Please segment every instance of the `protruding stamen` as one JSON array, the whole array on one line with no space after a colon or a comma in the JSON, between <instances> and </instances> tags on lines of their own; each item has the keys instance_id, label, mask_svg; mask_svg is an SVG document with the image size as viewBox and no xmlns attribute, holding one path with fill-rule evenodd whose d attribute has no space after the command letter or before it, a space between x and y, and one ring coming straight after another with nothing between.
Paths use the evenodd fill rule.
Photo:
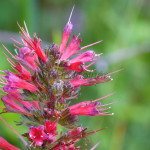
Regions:
<instances>
[{"instance_id":1,"label":"protruding stamen","mask_svg":"<svg viewBox=\"0 0 150 150\"><path fill-rule=\"evenodd\" d=\"M99 53L101 54L95 54L96 57L102 55L104 53Z\"/></svg>"},{"instance_id":2,"label":"protruding stamen","mask_svg":"<svg viewBox=\"0 0 150 150\"><path fill-rule=\"evenodd\" d=\"M19 72L19 71L15 69L15 68L11 66L13 70L17 72L18 74Z\"/></svg>"},{"instance_id":3,"label":"protruding stamen","mask_svg":"<svg viewBox=\"0 0 150 150\"><path fill-rule=\"evenodd\" d=\"M112 94L109 94L105 96L98 99L92 101L92 102L96 102L103 99L108 97L114 94L115 93L110 93ZM101 106L102 106L102 105L101 104Z\"/></svg>"},{"instance_id":4,"label":"protruding stamen","mask_svg":"<svg viewBox=\"0 0 150 150\"><path fill-rule=\"evenodd\" d=\"M2 43L2 45L10 55L14 58L14 56Z\"/></svg>"},{"instance_id":5,"label":"protruding stamen","mask_svg":"<svg viewBox=\"0 0 150 150\"><path fill-rule=\"evenodd\" d=\"M12 38L9 38L12 40L16 43L20 44L18 45L26 46L26 45L19 42Z\"/></svg>"},{"instance_id":6,"label":"protruding stamen","mask_svg":"<svg viewBox=\"0 0 150 150\"><path fill-rule=\"evenodd\" d=\"M14 67L15 67L15 65L11 63L12 62L8 59L7 59L10 64Z\"/></svg>"},{"instance_id":7,"label":"protruding stamen","mask_svg":"<svg viewBox=\"0 0 150 150\"><path fill-rule=\"evenodd\" d=\"M74 4L69 17L68 22L68 23L72 23L70 21L74 10L75 4Z\"/></svg>"},{"instance_id":8,"label":"protruding stamen","mask_svg":"<svg viewBox=\"0 0 150 150\"><path fill-rule=\"evenodd\" d=\"M0 79L0 83L6 85L6 84L2 79L1 77Z\"/></svg>"},{"instance_id":9,"label":"protruding stamen","mask_svg":"<svg viewBox=\"0 0 150 150\"><path fill-rule=\"evenodd\" d=\"M86 135L88 135L96 133L105 129L107 128L102 128L102 129L91 132L86 133Z\"/></svg>"},{"instance_id":10,"label":"protruding stamen","mask_svg":"<svg viewBox=\"0 0 150 150\"><path fill-rule=\"evenodd\" d=\"M94 62L90 63L90 64L86 66L87 68L95 63L96 62Z\"/></svg>"},{"instance_id":11,"label":"protruding stamen","mask_svg":"<svg viewBox=\"0 0 150 150\"><path fill-rule=\"evenodd\" d=\"M18 52L17 49L14 49L15 52L18 56Z\"/></svg>"},{"instance_id":12,"label":"protruding stamen","mask_svg":"<svg viewBox=\"0 0 150 150\"><path fill-rule=\"evenodd\" d=\"M19 49L21 48L19 47L18 46L14 44L14 48L15 46L18 50Z\"/></svg>"},{"instance_id":13,"label":"protruding stamen","mask_svg":"<svg viewBox=\"0 0 150 150\"><path fill-rule=\"evenodd\" d=\"M97 144L93 146L90 150L95 150L95 149L100 143L99 141Z\"/></svg>"},{"instance_id":14,"label":"protruding stamen","mask_svg":"<svg viewBox=\"0 0 150 150\"><path fill-rule=\"evenodd\" d=\"M82 50L86 48L94 45L99 43L103 41L104 40L101 40L96 42L83 47L80 49Z\"/></svg>"},{"instance_id":15,"label":"protruding stamen","mask_svg":"<svg viewBox=\"0 0 150 150\"><path fill-rule=\"evenodd\" d=\"M76 38L77 40L80 35L80 33L79 33Z\"/></svg>"},{"instance_id":16,"label":"protruding stamen","mask_svg":"<svg viewBox=\"0 0 150 150\"><path fill-rule=\"evenodd\" d=\"M0 72L5 73L4 71L0 70Z\"/></svg>"},{"instance_id":17,"label":"protruding stamen","mask_svg":"<svg viewBox=\"0 0 150 150\"><path fill-rule=\"evenodd\" d=\"M99 111L104 111L110 109L112 107L107 107L109 108L98 108ZM100 107L102 106L98 106L96 107Z\"/></svg>"},{"instance_id":18,"label":"protruding stamen","mask_svg":"<svg viewBox=\"0 0 150 150\"><path fill-rule=\"evenodd\" d=\"M11 65L13 66L17 65L6 55L3 51L3 55L4 54Z\"/></svg>"},{"instance_id":19,"label":"protruding stamen","mask_svg":"<svg viewBox=\"0 0 150 150\"><path fill-rule=\"evenodd\" d=\"M125 69L121 69L107 74L104 76L107 76L118 72L123 70Z\"/></svg>"},{"instance_id":20,"label":"protruding stamen","mask_svg":"<svg viewBox=\"0 0 150 150\"><path fill-rule=\"evenodd\" d=\"M27 26L24 20L24 24L26 31L26 32L28 35L30 37Z\"/></svg>"},{"instance_id":21,"label":"protruding stamen","mask_svg":"<svg viewBox=\"0 0 150 150\"><path fill-rule=\"evenodd\" d=\"M102 105L100 106L105 106L110 105L119 101L121 100L116 101L111 103L110 103Z\"/></svg>"}]
</instances>

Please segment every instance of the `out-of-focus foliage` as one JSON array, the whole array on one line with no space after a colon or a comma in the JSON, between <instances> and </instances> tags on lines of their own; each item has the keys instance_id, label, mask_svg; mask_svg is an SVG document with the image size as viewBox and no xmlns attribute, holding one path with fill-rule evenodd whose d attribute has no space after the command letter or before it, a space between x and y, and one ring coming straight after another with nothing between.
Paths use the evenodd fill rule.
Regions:
<instances>
[{"instance_id":1,"label":"out-of-focus foliage","mask_svg":"<svg viewBox=\"0 0 150 150\"><path fill-rule=\"evenodd\" d=\"M97 53L104 53L96 65L97 71L105 73L124 68L124 70L115 74L111 75L114 80L110 82L91 87L85 87L81 89L82 95L79 100L74 100L74 104L78 101L95 99L106 95L113 92L116 94L102 101L103 104L112 102L120 99L120 101L112 105L110 111L116 114L113 116L100 116L92 117L82 116L80 122L84 127L88 126L91 131L106 127L107 129L90 136L86 141L90 145L86 148L89 149L98 142L101 142L97 149L106 150L149 150L150 146L149 142L150 136L150 85L149 78L150 70L149 66L150 60L150 1L148 0L97 0L79 0L75 1L71 0L0 0L0 39L3 39L1 31L19 32L17 24L18 21L23 26L23 20L25 20L31 34L36 32L41 39L49 43L56 43L60 44L62 31L67 21L72 7L74 3L76 4L74 13L71 20L74 26L73 33L78 34L79 31L83 40L81 46L92 43L99 40L103 40L103 42L92 47ZM21 144L14 134L0 121L0 135L16 146L21 147ZM19 121L19 115L10 114L9 116L2 114L3 118L17 131L21 134L29 130L20 126L16 128L13 121ZM3 54L4 49L0 44L0 70L11 69ZM12 53L14 48L8 43L4 43ZM83 139L82 144L85 150L85 142Z\"/></svg>"}]
</instances>

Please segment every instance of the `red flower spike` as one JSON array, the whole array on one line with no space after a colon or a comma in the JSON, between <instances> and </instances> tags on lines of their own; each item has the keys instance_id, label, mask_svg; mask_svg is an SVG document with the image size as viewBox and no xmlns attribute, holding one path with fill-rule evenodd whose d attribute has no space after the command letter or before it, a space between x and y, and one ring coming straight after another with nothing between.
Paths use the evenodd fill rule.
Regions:
<instances>
[{"instance_id":1,"label":"red flower spike","mask_svg":"<svg viewBox=\"0 0 150 150\"><path fill-rule=\"evenodd\" d=\"M23 136L28 138L31 143L30 145L15 131L0 117L1 120L23 141L24 145L33 149L37 147L37 149L67 150L78 150L83 148L79 146L76 148L76 143L82 138L102 130L103 129L91 132L87 132L87 128L77 127L78 115L85 115L89 116L102 115L113 115L105 111L111 107L106 108L106 106L112 104L112 103L102 105L99 101L104 98L108 97L110 95L91 101L84 101L71 106L69 105L68 100L79 97L80 86L88 86L106 82L111 80L109 75L118 71L116 71L102 76L97 76L94 78L85 78L82 74L83 71L93 72L95 70L90 70L87 68L95 63L98 58L100 58L100 54L96 54L92 49L84 52L79 53L79 51L101 42L101 41L82 47L80 47L81 39L78 39L79 35L77 36L73 35L72 40L68 42L69 37L70 37L73 25L71 24L70 20L74 7L73 8L71 14L63 32L60 48L55 44L46 48L44 52L41 46L41 40L34 33L34 37L32 40L29 34L25 22L25 29L19 26L22 32L21 34L23 43L13 40L23 47L14 46L20 51L18 53L16 49L16 55L14 55L4 46L3 46L16 62L12 60L5 54L15 73L6 71L1 71L0 79L1 89L5 94L3 94L2 100L6 108L0 108L5 112L17 113L22 115L23 123L18 123L18 125L31 125L29 133L22 134ZM56 131L58 123L67 130L64 134L58 133ZM0 147L9 150L8 145L5 140L0 138ZM12 148L10 145L10 150L16 150L18 149ZM95 145L91 150L95 149L97 145ZM49 121L48 118L56 121ZM5 145L1 142L4 141Z\"/></svg>"},{"instance_id":2,"label":"red flower spike","mask_svg":"<svg viewBox=\"0 0 150 150\"><path fill-rule=\"evenodd\" d=\"M20 149L14 146L9 143L4 139L1 137L0 138L0 148L2 148L6 150L20 150Z\"/></svg>"},{"instance_id":3,"label":"red flower spike","mask_svg":"<svg viewBox=\"0 0 150 150\"><path fill-rule=\"evenodd\" d=\"M29 136L33 141L34 143L35 141L35 145L40 146L42 145L44 141L47 137L47 136L44 131L44 126L40 125L41 126L35 127L31 126L30 129Z\"/></svg>"}]
</instances>

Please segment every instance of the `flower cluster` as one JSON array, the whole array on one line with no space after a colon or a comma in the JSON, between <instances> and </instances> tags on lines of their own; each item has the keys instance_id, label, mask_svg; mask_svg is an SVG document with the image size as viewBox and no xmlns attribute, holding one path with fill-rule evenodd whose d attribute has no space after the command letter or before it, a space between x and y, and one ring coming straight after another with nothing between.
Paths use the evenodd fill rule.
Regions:
<instances>
[{"instance_id":1,"label":"flower cluster","mask_svg":"<svg viewBox=\"0 0 150 150\"><path fill-rule=\"evenodd\" d=\"M95 71L88 68L100 57L100 53L96 55L94 51L90 50L82 52L82 50L102 41L100 41L80 48L81 39L77 36L73 35L71 40L68 44L68 40L71 35L72 28L73 26L69 19L64 29L60 46L53 44L47 48L43 49L41 46L41 40L34 34L33 40L30 36L25 23L25 29L20 26L22 39L23 43L21 43L13 39L19 46L14 45L18 50L14 56L4 45L4 47L11 56L12 59L5 54L14 71L2 71L0 80L3 85L3 89L0 89L6 94L1 98L6 108L1 108L2 113L16 113L21 115L22 121L17 123L17 125L25 125L29 126L29 132L22 135L28 139L28 142L24 141L24 149L28 149L63 150L77 150L81 148L75 144L82 138L84 138L88 135L98 131L88 132L87 129L77 125L79 115L86 115L90 116L101 115L112 115L105 111L108 104L103 105L98 101L100 100L111 95L111 94L96 100L90 101L84 101L70 106L70 100L78 97L80 88L82 86L88 86L106 82L111 80L109 75L97 76L94 78L85 78L82 74L84 71L91 72ZM10 144L1 137L0 138L0 147L12 150L19 150ZM67 131L63 133L57 131L57 126L59 125Z\"/></svg>"}]
</instances>

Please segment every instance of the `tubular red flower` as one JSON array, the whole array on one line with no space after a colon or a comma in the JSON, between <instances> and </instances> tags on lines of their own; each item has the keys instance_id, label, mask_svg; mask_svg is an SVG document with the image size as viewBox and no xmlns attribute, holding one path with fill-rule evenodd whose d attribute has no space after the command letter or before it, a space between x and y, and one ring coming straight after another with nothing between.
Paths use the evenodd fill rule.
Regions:
<instances>
[{"instance_id":1,"label":"tubular red flower","mask_svg":"<svg viewBox=\"0 0 150 150\"><path fill-rule=\"evenodd\" d=\"M73 25L69 22L68 22L65 27L63 33L61 44L59 50L60 54L64 52L67 42L71 34L72 27Z\"/></svg>"},{"instance_id":2,"label":"tubular red flower","mask_svg":"<svg viewBox=\"0 0 150 150\"><path fill-rule=\"evenodd\" d=\"M15 102L8 94L7 96L3 96L1 99L6 107L6 109L7 107L9 111L10 108L18 111L25 112L26 110Z\"/></svg>"},{"instance_id":3,"label":"tubular red flower","mask_svg":"<svg viewBox=\"0 0 150 150\"><path fill-rule=\"evenodd\" d=\"M35 33L34 38L34 43L33 40L31 46L35 51L36 53L42 60L44 63L47 59L47 57L44 52L42 48L41 47L41 43L40 45L41 40L38 38L37 37Z\"/></svg>"},{"instance_id":4,"label":"tubular red flower","mask_svg":"<svg viewBox=\"0 0 150 150\"><path fill-rule=\"evenodd\" d=\"M33 92L36 92L37 91L37 87L30 83L21 79L15 75L13 75L13 74L6 71L4 72L8 74L9 75L5 76L5 80L6 79L8 83L7 82L7 86L9 86L13 88L20 89L24 89L29 90Z\"/></svg>"},{"instance_id":5,"label":"tubular red flower","mask_svg":"<svg viewBox=\"0 0 150 150\"><path fill-rule=\"evenodd\" d=\"M77 38L74 34L72 38L72 39L69 43L66 49L62 55L60 59L61 60L67 60L68 58L76 53L80 50L81 50L80 45L80 44L82 40L80 39L78 39L78 36Z\"/></svg>"},{"instance_id":6,"label":"tubular red flower","mask_svg":"<svg viewBox=\"0 0 150 150\"><path fill-rule=\"evenodd\" d=\"M39 109L39 107L38 102L33 102L35 101L31 102L23 101L20 94L18 90L9 86L5 86L3 89L4 92L7 93L7 97L8 96L14 101L15 100L27 108L31 110L33 110L30 108L35 107L38 109ZM15 105L15 102L14 103Z\"/></svg>"},{"instance_id":7,"label":"tubular red flower","mask_svg":"<svg viewBox=\"0 0 150 150\"><path fill-rule=\"evenodd\" d=\"M93 116L98 114L99 112L96 107L99 103L97 102L98 103L93 103L90 101L86 101L79 103L69 107L70 111L71 114L74 115L84 115Z\"/></svg>"},{"instance_id":8,"label":"tubular red flower","mask_svg":"<svg viewBox=\"0 0 150 150\"><path fill-rule=\"evenodd\" d=\"M4 139L1 137L0 138L0 148L2 148L6 150L20 150L20 149L14 146L9 143Z\"/></svg>"},{"instance_id":9,"label":"tubular red flower","mask_svg":"<svg viewBox=\"0 0 150 150\"><path fill-rule=\"evenodd\" d=\"M95 55L94 51L87 51L81 54L77 54L80 55L68 61L68 65L69 64L66 68L68 70L74 70L78 72L80 72L85 71L84 64L84 63L93 61L95 56Z\"/></svg>"},{"instance_id":10,"label":"tubular red flower","mask_svg":"<svg viewBox=\"0 0 150 150\"><path fill-rule=\"evenodd\" d=\"M69 64L69 66L65 68L68 70L74 70L78 72L82 72L85 71L84 66L83 68L83 63L81 62L77 62Z\"/></svg>"},{"instance_id":11,"label":"tubular red flower","mask_svg":"<svg viewBox=\"0 0 150 150\"><path fill-rule=\"evenodd\" d=\"M106 106L112 104L112 103L101 105L100 101L99 103L98 101L102 99L106 98L111 95L113 94L108 94L110 95L107 95L101 98L97 99L93 101L84 101L74 105L70 106L69 109L70 114L75 115L86 115L90 116L101 115L113 115L113 113L111 114L106 113L108 112L101 112L104 111L110 108L111 107L105 108L101 108L104 106ZM114 101L113 103L115 103Z\"/></svg>"},{"instance_id":12,"label":"tubular red flower","mask_svg":"<svg viewBox=\"0 0 150 150\"><path fill-rule=\"evenodd\" d=\"M111 80L109 77L110 76L105 76L105 75L95 78L89 78L83 79L83 76L79 75L78 76L70 81L71 85L76 86L74 87L83 86L88 86L95 85L101 83L107 82Z\"/></svg>"},{"instance_id":13,"label":"tubular red flower","mask_svg":"<svg viewBox=\"0 0 150 150\"><path fill-rule=\"evenodd\" d=\"M84 63L93 61L95 56L95 52L91 50L85 52L77 55L80 55L68 61L71 63L74 63L79 62Z\"/></svg>"}]
</instances>

